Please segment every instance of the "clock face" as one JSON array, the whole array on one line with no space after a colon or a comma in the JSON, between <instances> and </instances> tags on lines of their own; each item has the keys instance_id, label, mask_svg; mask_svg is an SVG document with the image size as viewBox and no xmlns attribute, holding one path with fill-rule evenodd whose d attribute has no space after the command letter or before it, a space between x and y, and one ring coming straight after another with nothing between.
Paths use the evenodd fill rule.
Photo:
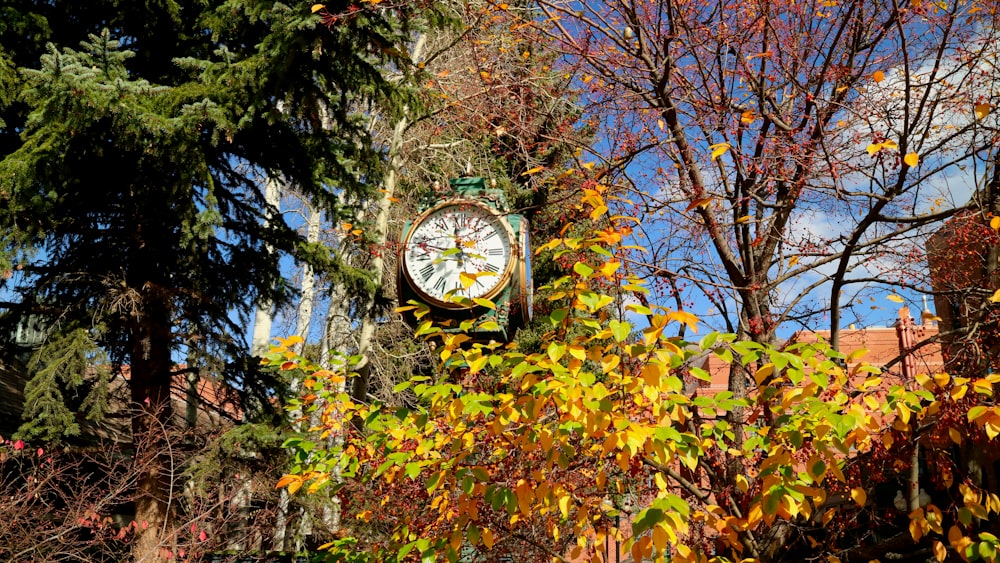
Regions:
<instances>
[{"instance_id":1,"label":"clock face","mask_svg":"<svg viewBox=\"0 0 1000 563\"><path fill-rule=\"evenodd\" d=\"M490 298L505 286L511 274L514 263L512 248L514 238L510 227L505 220L487 205L473 200L450 200L431 208L415 220L404 242L403 255L403 271L419 295L433 303L452 308L462 307L452 297L479 298Z\"/></svg>"}]
</instances>

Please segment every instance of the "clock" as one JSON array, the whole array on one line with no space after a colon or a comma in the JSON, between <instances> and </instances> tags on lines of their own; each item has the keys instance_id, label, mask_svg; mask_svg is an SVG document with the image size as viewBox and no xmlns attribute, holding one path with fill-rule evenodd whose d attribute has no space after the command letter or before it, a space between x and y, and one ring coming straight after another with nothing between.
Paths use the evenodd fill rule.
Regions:
<instances>
[{"instance_id":1,"label":"clock","mask_svg":"<svg viewBox=\"0 0 1000 563\"><path fill-rule=\"evenodd\" d=\"M511 226L499 212L482 201L463 198L444 200L426 210L414 220L403 241L401 267L403 275L420 298L432 305L449 309L467 309L475 306L473 299L491 299L507 286L514 271L520 249Z\"/></svg>"}]
</instances>

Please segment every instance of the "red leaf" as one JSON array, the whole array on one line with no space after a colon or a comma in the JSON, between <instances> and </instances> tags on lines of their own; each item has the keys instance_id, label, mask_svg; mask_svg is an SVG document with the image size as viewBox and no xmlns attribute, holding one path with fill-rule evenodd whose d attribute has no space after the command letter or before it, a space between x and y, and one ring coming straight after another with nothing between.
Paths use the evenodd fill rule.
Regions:
<instances>
[{"instance_id":1,"label":"red leaf","mask_svg":"<svg viewBox=\"0 0 1000 563\"><path fill-rule=\"evenodd\" d=\"M199 534L198 539L203 542L207 540L208 536L204 530L202 530Z\"/></svg>"},{"instance_id":2,"label":"red leaf","mask_svg":"<svg viewBox=\"0 0 1000 563\"><path fill-rule=\"evenodd\" d=\"M24 440L18 440L13 443L14 450L19 451L24 449L25 445L23 441Z\"/></svg>"}]
</instances>

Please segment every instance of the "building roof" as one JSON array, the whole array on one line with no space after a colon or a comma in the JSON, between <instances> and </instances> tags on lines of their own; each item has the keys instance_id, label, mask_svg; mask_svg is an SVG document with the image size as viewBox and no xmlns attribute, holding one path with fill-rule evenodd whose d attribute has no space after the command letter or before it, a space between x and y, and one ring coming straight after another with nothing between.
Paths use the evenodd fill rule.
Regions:
<instances>
[{"instance_id":1,"label":"building roof","mask_svg":"<svg viewBox=\"0 0 1000 563\"><path fill-rule=\"evenodd\" d=\"M895 375L903 379L909 379L918 373L934 373L942 371L944 366L940 344L935 340L928 340L937 336L939 332L937 322L931 320L934 315L926 311L921 314L919 322L911 317L909 308L903 306L899 311L899 318L894 325L858 328L853 325L840 330L839 350L849 356L863 348L867 352L849 362L848 367L854 367L863 362L881 368L889 367L884 370L886 375ZM712 382L703 382L700 392L713 394L728 389L730 365L712 353L707 358L702 367L708 371ZM830 342L831 330L797 331L786 344L799 342L810 343L821 341Z\"/></svg>"}]
</instances>

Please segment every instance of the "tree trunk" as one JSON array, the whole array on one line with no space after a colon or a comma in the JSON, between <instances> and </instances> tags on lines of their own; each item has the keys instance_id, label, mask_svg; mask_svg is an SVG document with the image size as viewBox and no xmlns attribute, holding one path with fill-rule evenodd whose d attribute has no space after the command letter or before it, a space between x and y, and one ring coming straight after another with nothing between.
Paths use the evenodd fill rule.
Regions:
<instances>
[{"instance_id":1,"label":"tree trunk","mask_svg":"<svg viewBox=\"0 0 1000 563\"><path fill-rule=\"evenodd\" d=\"M251 354L255 356L261 356L269 351L271 340L271 328L273 323L274 311L273 303L259 303L255 312L254 325L251 343ZM280 212L281 185L275 180L268 180L265 187L265 198L269 206L274 209L276 214Z\"/></svg>"},{"instance_id":2,"label":"tree trunk","mask_svg":"<svg viewBox=\"0 0 1000 563\"><path fill-rule=\"evenodd\" d=\"M373 285L377 288L382 285L384 265L383 252L385 252L388 233L388 213L397 188L398 176L404 165L406 160L402 152L406 132L410 122L407 116L409 108L404 105L401 117L395 122L388 152L389 159L387 171L382 183L382 196L379 202L372 241L375 248L384 250L375 252L371 265L371 270L374 276ZM368 292L362 307L362 321L358 345L358 353L362 359L358 369L358 376L353 381L351 395L355 401L365 401L367 397L371 371L371 364L369 353L376 326L376 322L372 312L375 296L375 292ZM419 63L426 40L426 34L420 34L415 42L410 61L415 65Z\"/></svg>"},{"instance_id":3,"label":"tree trunk","mask_svg":"<svg viewBox=\"0 0 1000 563\"><path fill-rule=\"evenodd\" d=\"M148 283L144 289L144 306L132 332L130 363L130 384L133 413L132 420L133 442L135 458L139 465L135 505L136 536L132 549L134 563L160 561L169 547L172 478L169 449L167 445L168 430L172 422L172 410L170 400L171 367L171 317L169 303Z\"/></svg>"},{"instance_id":4,"label":"tree trunk","mask_svg":"<svg viewBox=\"0 0 1000 563\"><path fill-rule=\"evenodd\" d=\"M302 277L300 287L300 299L297 307L296 328L295 334L303 341L295 346L296 352L302 354L310 331L315 299L315 274L312 266L307 263L302 266ZM306 239L311 244L318 242L320 232L321 212L317 207L307 203L308 211Z\"/></svg>"}]
</instances>

